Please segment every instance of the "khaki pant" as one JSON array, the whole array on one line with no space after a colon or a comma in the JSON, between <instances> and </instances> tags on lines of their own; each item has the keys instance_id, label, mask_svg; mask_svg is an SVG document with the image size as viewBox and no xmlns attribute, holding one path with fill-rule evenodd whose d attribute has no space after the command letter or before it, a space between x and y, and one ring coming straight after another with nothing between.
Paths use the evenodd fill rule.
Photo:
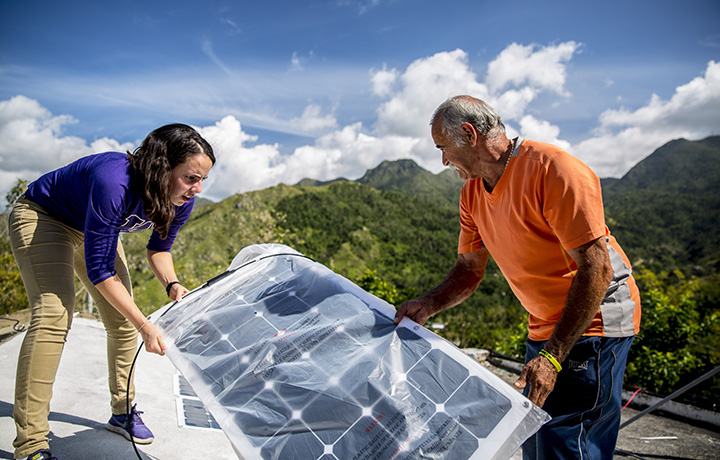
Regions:
<instances>
[{"instance_id":1,"label":"khaki pant","mask_svg":"<svg viewBox=\"0 0 720 460\"><path fill-rule=\"evenodd\" d=\"M12 250L23 279L31 309L32 318L20 350L17 370L13 416L16 424L17 436L13 444L16 458L22 458L40 449L47 449L49 429L48 418L53 385L66 338L71 325L75 301L74 273L78 276L94 300L106 329L108 372L112 413L117 414L125 413L128 388L128 377L137 346L137 332L130 322L108 303L87 278L84 254L83 233L72 228L49 216L43 208L29 200L20 198L9 215L9 226ZM130 293L132 293L128 268L122 245L118 243L115 270ZM132 402L134 395L134 387L130 381L129 397Z\"/></svg>"}]
</instances>

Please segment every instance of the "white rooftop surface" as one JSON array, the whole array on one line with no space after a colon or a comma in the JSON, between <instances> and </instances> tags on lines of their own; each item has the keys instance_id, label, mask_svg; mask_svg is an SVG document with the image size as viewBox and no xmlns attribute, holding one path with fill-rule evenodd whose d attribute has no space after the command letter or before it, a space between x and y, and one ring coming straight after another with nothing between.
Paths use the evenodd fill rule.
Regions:
<instances>
[{"instance_id":1,"label":"white rooftop surface","mask_svg":"<svg viewBox=\"0 0 720 460\"><path fill-rule=\"evenodd\" d=\"M91 319L76 317L73 322L55 383L50 416L50 443L53 454L61 460L133 460L137 458L130 442L121 436L106 430L105 425L110 416L105 347L105 332L101 322ZM174 384L177 372L169 359L148 353L143 350L140 354L134 370L136 387L136 400L143 419L157 437L151 445L137 446L144 460L238 460L225 433L218 429L205 429L180 426ZM620 431L619 448L646 455L651 458L716 459L720 438L717 430L701 428L651 414ZM0 459L13 459L12 442L15 436L12 412L15 374L18 354L24 333L19 333L0 345L0 451ZM624 421L637 414L636 410L629 408L622 413ZM519 460L521 456L519 449L511 460ZM621 455L614 458L629 458Z\"/></svg>"},{"instance_id":2,"label":"white rooftop surface","mask_svg":"<svg viewBox=\"0 0 720 460\"><path fill-rule=\"evenodd\" d=\"M106 430L105 425L110 416L109 394L107 379L105 333L102 323L92 319L75 317L69 334L54 387L54 394L50 407L50 445L53 455L63 460L137 459L132 444L122 436ZM143 459L173 460L188 459L238 460L225 433L218 429L186 427L179 421L174 384L176 371L169 359L148 353L143 349L138 358L134 370L138 410L143 411L142 419L155 435L155 441L151 444L137 447ZM25 333L21 333L0 346L0 459L13 459L15 428L12 416L14 385L18 353Z\"/></svg>"}]
</instances>

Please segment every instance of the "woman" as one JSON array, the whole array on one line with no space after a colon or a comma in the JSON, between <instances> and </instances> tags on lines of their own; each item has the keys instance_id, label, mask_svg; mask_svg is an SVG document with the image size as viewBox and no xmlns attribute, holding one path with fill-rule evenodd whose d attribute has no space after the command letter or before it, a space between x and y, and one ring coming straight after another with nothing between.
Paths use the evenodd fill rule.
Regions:
<instances>
[{"instance_id":1,"label":"woman","mask_svg":"<svg viewBox=\"0 0 720 460\"><path fill-rule=\"evenodd\" d=\"M215 161L213 149L193 128L180 124L171 124L154 130L133 153L110 152L88 156L40 177L15 204L9 216L9 222L12 250L24 281L31 308L32 318L20 351L17 370L14 413L17 435L14 442L15 458L52 459L47 438L49 432L48 417L52 388L66 336L70 328L74 306L74 272L78 276L94 299L107 333L109 378L112 414L107 428L139 443L151 443L154 437L141 420L135 407L131 411L130 433L126 427L126 398L134 399L134 388L128 377L137 346L137 332L141 334L147 351L163 355L166 348L159 328L149 322L134 302L126 259L119 238L119 232L137 232L153 228L147 247L147 256L150 267L172 300L178 300L189 291L180 284L176 275L170 250L178 231L189 217L197 194Z\"/></svg>"}]
</instances>

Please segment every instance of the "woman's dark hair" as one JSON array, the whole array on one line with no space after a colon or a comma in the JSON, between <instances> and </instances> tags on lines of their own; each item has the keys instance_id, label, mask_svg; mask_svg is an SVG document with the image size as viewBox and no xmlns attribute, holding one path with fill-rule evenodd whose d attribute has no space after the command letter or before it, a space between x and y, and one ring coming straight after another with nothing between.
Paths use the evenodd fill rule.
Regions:
<instances>
[{"instance_id":1,"label":"woman's dark hair","mask_svg":"<svg viewBox=\"0 0 720 460\"><path fill-rule=\"evenodd\" d=\"M166 238L172 221L175 216L175 207L171 200L172 176L172 169L185 162L189 158L198 154L205 154L215 165L215 157L212 147L192 127L182 124L169 124L156 129L149 134L138 148L131 153L127 151L131 166L131 188L142 197L146 215L162 238Z\"/></svg>"}]
</instances>

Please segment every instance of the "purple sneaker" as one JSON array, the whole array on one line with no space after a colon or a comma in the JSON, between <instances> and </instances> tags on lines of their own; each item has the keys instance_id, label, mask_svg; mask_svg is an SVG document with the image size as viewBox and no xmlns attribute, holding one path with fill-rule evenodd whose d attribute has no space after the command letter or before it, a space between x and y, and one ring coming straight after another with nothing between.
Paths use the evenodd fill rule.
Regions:
<instances>
[{"instance_id":1,"label":"purple sneaker","mask_svg":"<svg viewBox=\"0 0 720 460\"><path fill-rule=\"evenodd\" d=\"M136 444L149 444L153 442L154 438L153 434L143 422L140 416L143 412L137 411L135 405L133 405L130 416L130 426L128 431L127 421L128 414L114 415L112 416L106 426L107 430L123 435L126 439L131 440L130 435Z\"/></svg>"}]
</instances>

